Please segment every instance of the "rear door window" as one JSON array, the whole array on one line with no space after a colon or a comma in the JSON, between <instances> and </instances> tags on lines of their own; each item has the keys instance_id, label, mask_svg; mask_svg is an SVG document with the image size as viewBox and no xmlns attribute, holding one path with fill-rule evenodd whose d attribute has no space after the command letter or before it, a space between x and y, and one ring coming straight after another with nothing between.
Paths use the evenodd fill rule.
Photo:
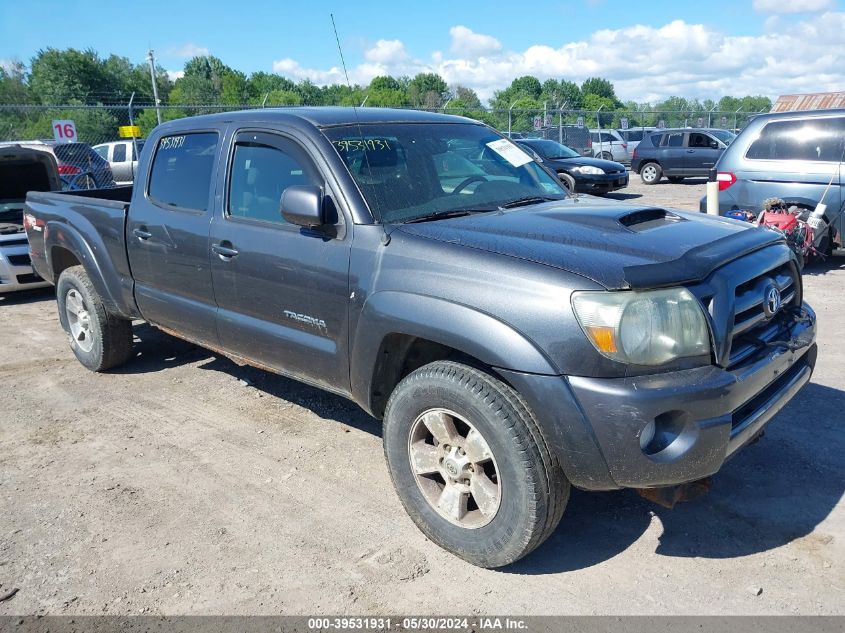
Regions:
<instances>
[{"instance_id":1,"label":"rear door window","mask_svg":"<svg viewBox=\"0 0 845 633\"><path fill-rule=\"evenodd\" d=\"M113 157L112 161L120 163L126 161L126 143L119 143L114 146Z\"/></svg>"},{"instance_id":2,"label":"rear door window","mask_svg":"<svg viewBox=\"0 0 845 633\"><path fill-rule=\"evenodd\" d=\"M745 158L769 160L800 160L809 161L840 162L843 157L843 140L845 140L845 118L824 118L820 119L790 120L786 121L773 121L765 125L758 138L750 145Z\"/></svg>"},{"instance_id":3,"label":"rear door window","mask_svg":"<svg viewBox=\"0 0 845 633\"><path fill-rule=\"evenodd\" d=\"M176 208L206 211L208 207L210 187L218 136L217 132L198 132L163 137L159 139L152 165L148 189L148 196L161 206Z\"/></svg>"},{"instance_id":4,"label":"rear door window","mask_svg":"<svg viewBox=\"0 0 845 633\"><path fill-rule=\"evenodd\" d=\"M675 132L664 135L663 145L667 147L683 147L684 136L684 132Z\"/></svg>"}]
</instances>

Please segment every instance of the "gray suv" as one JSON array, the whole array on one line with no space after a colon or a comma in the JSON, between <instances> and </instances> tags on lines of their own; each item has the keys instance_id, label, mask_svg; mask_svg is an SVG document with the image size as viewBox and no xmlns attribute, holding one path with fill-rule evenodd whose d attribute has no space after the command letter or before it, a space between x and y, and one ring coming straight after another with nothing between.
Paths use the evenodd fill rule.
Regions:
<instances>
[{"instance_id":1,"label":"gray suv","mask_svg":"<svg viewBox=\"0 0 845 633\"><path fill-rule=\"evenodd\" d=\"M831 227L827 240L823 242L823 248L829 251L836 239L840 242L843 229L842 205L845 201L842 163L845 150L845 110L822 110L807 112L787 112L762 115L755 118L726 150L716 165L720 185L719 200L720 215L732 209L745 209L758 212L767 198L777 197L792 205L813 209L823 197L827 208L826 218ZM700 209L706 211L706 198L701 198Z\"/></svg>"}]
</instances>

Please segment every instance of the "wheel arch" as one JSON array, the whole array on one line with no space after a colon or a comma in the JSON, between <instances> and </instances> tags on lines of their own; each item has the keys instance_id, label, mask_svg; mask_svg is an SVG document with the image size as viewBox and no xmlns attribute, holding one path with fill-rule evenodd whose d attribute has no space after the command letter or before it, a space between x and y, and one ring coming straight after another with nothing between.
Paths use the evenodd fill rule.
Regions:
<instances>
[{"instance_id":1,"label":"wheel arch","mask_svg":"<svg viewBox=\"0 0 845 633\"><path fill-rule=\"evenodd\" d=\"M109 258L109 251L100 243L96 249L92 248L86 239L75 229L66 224L51 222L46 228L45 250L48 268L53 277L53 283L57 285L59 276L66 268L75 265L81 265L87 274L108 312L127 318L137 317L131 306L127 306L118 293L112 289L119 289L123 279Z\"/></svg>"},{"instance_id":2,"label":"wheel arch","mask_svg":"<svg viewBox=\"0 0 845 633\"><path fill-rule=\"evenodd\" d=\"M455 360L486 371L507 382L507 378L498 372L497 368L548 375L558 373L548 358L517 330L489 315L469 307L433 297L390 291L383 291L370 296L359 319L350 361L350 378L353 397L365 410L380 418L391 391L405 375L423 365L436 360Z\"/></svg>"}]
</instances>

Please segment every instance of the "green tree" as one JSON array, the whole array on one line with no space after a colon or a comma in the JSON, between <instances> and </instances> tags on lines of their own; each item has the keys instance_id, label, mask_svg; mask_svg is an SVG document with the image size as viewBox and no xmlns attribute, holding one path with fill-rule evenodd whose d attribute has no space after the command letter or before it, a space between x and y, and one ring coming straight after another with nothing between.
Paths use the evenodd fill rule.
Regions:
<instances>
[{"instance_id":1,"label":"green tree","mask_svg":"<svg viewBox=\"0 0 845 633\"><path fill-rule=\"evenodd\" d=\"M455 107L455 102L460 102L462 108L480 109L482 104L476 92L470 88L460 85L454 86L454 99L450 104L450 108Z\"/></svg>"},{"instance_id":2,"label":"green tree","mask_svg":"<svg viewBox=\"0 0 845 633\"><path fill-rule=\"evenodd\" d=\"M322 105L322 93L319 87L308 79L305 79L296 85L295 90L300 96L302 105Z\"/></svg>"},{"instance_id":3,"label":"green tree","mask_svg":"<svg viewBox=\"0 0 845 633\"><path fill-rule=\"evenodd\" d=\"M618 104L618 102L613 85L609 80L597 77L590 77L583 82L581 88L581 92L585 97L590 94L609 99Z\"/></svg>"},{"instance_id":4,"label":"green tree","mask_svg":"<svg viewBox=\"0 0 845 633\"><path fill-rule=\"evenodd\" d=\"M408 82L408 97L410 104L416 107L423 107L431 109L440 107L448 97L448 87L445 81L438 74L432 73L420 73Z\"/></svg>"},{"instance_id":5,"label":"green tree","mask_svg":"<svg viewBox=\"0 0 845 633\"><path fill-rule=\"evenodd\" d=\"M289 79L274 73L269 73L262 71L251 74L248 81L252 90L257 95L263 96L274 90L291 91L295 91L295 83Z\"/></svg>"},{"instance_id":6,"label":"green tree","mask_svg":"<svg viewBox=\"0 0 845 633\"><path fill-rule=\"evenodd\" d=\"M369 85L369 91L398 91L402 92L403 88L398 80L390 76L377 76L372 79Z\"/></svg>"},{"instance_id":7,"label":"green tree","mask_svg":"<svg viewBox=\"0 0 845 633\"><path fill-rule=\"evenodd\" d=\"M29 85L37 100L45 104L65 104L73 102L92 103L113 92L117 89L94 50L90 49L83 51L69 49L62 51L51 48L39 50L31 62Z\"/></svg>"},{"instance_id":8,"label":"green tree","mask_svg":"<svg viewBox=\"0 0 845 633\"><path fill-rule=\"evenodd\" d=\"M223 75L222 79L220 100L222 104L231 105L244 105L249 103L256 95L253 88L248 82L245 74L239 71L233 70L227 70Z\"/></svg>"},{"instance_id":9,"label":"green tree","mask_svg":"<svg viewBox=\"0 0 845 633\"><path fill-rule=\"evenodd\" d=\"M25 68L22 63L17 61L11 63L7 69L0 66L0 103L9 104L26 104L29 100L28 87L26 83L26 79Z\"/></svg>"}]
</instances>

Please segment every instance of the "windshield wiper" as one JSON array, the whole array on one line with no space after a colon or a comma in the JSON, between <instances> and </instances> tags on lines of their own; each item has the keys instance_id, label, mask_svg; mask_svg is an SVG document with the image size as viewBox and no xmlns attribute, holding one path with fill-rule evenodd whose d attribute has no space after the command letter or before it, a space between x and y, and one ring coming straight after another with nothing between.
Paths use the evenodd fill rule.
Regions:
<instances>
[{"instance_id":1,"label":"windshield wiper","mask_svg":"<svg viewBox=\"0 0 845 633\"><path fill-rule=\"evenodd\" d=\"M506 209L529 205L554 200L558 200L561 198L549 196L527 196L525 197L519 198L501 205L500 206L501 209Z\"/></svg>"},{"instance_id":2,"label":"windshield wiper","mask_svg":"<svg viewBox=\"0 0 845 633\"><path fill-rule=\"evenodd\" d=\"M492 207L487 208L464 208L441 211L433 214L410 219L403 222L404 224L424 222L459 217L479 213L483 213L496 211L499 209Z\"/></svg>"}]
</instances>

